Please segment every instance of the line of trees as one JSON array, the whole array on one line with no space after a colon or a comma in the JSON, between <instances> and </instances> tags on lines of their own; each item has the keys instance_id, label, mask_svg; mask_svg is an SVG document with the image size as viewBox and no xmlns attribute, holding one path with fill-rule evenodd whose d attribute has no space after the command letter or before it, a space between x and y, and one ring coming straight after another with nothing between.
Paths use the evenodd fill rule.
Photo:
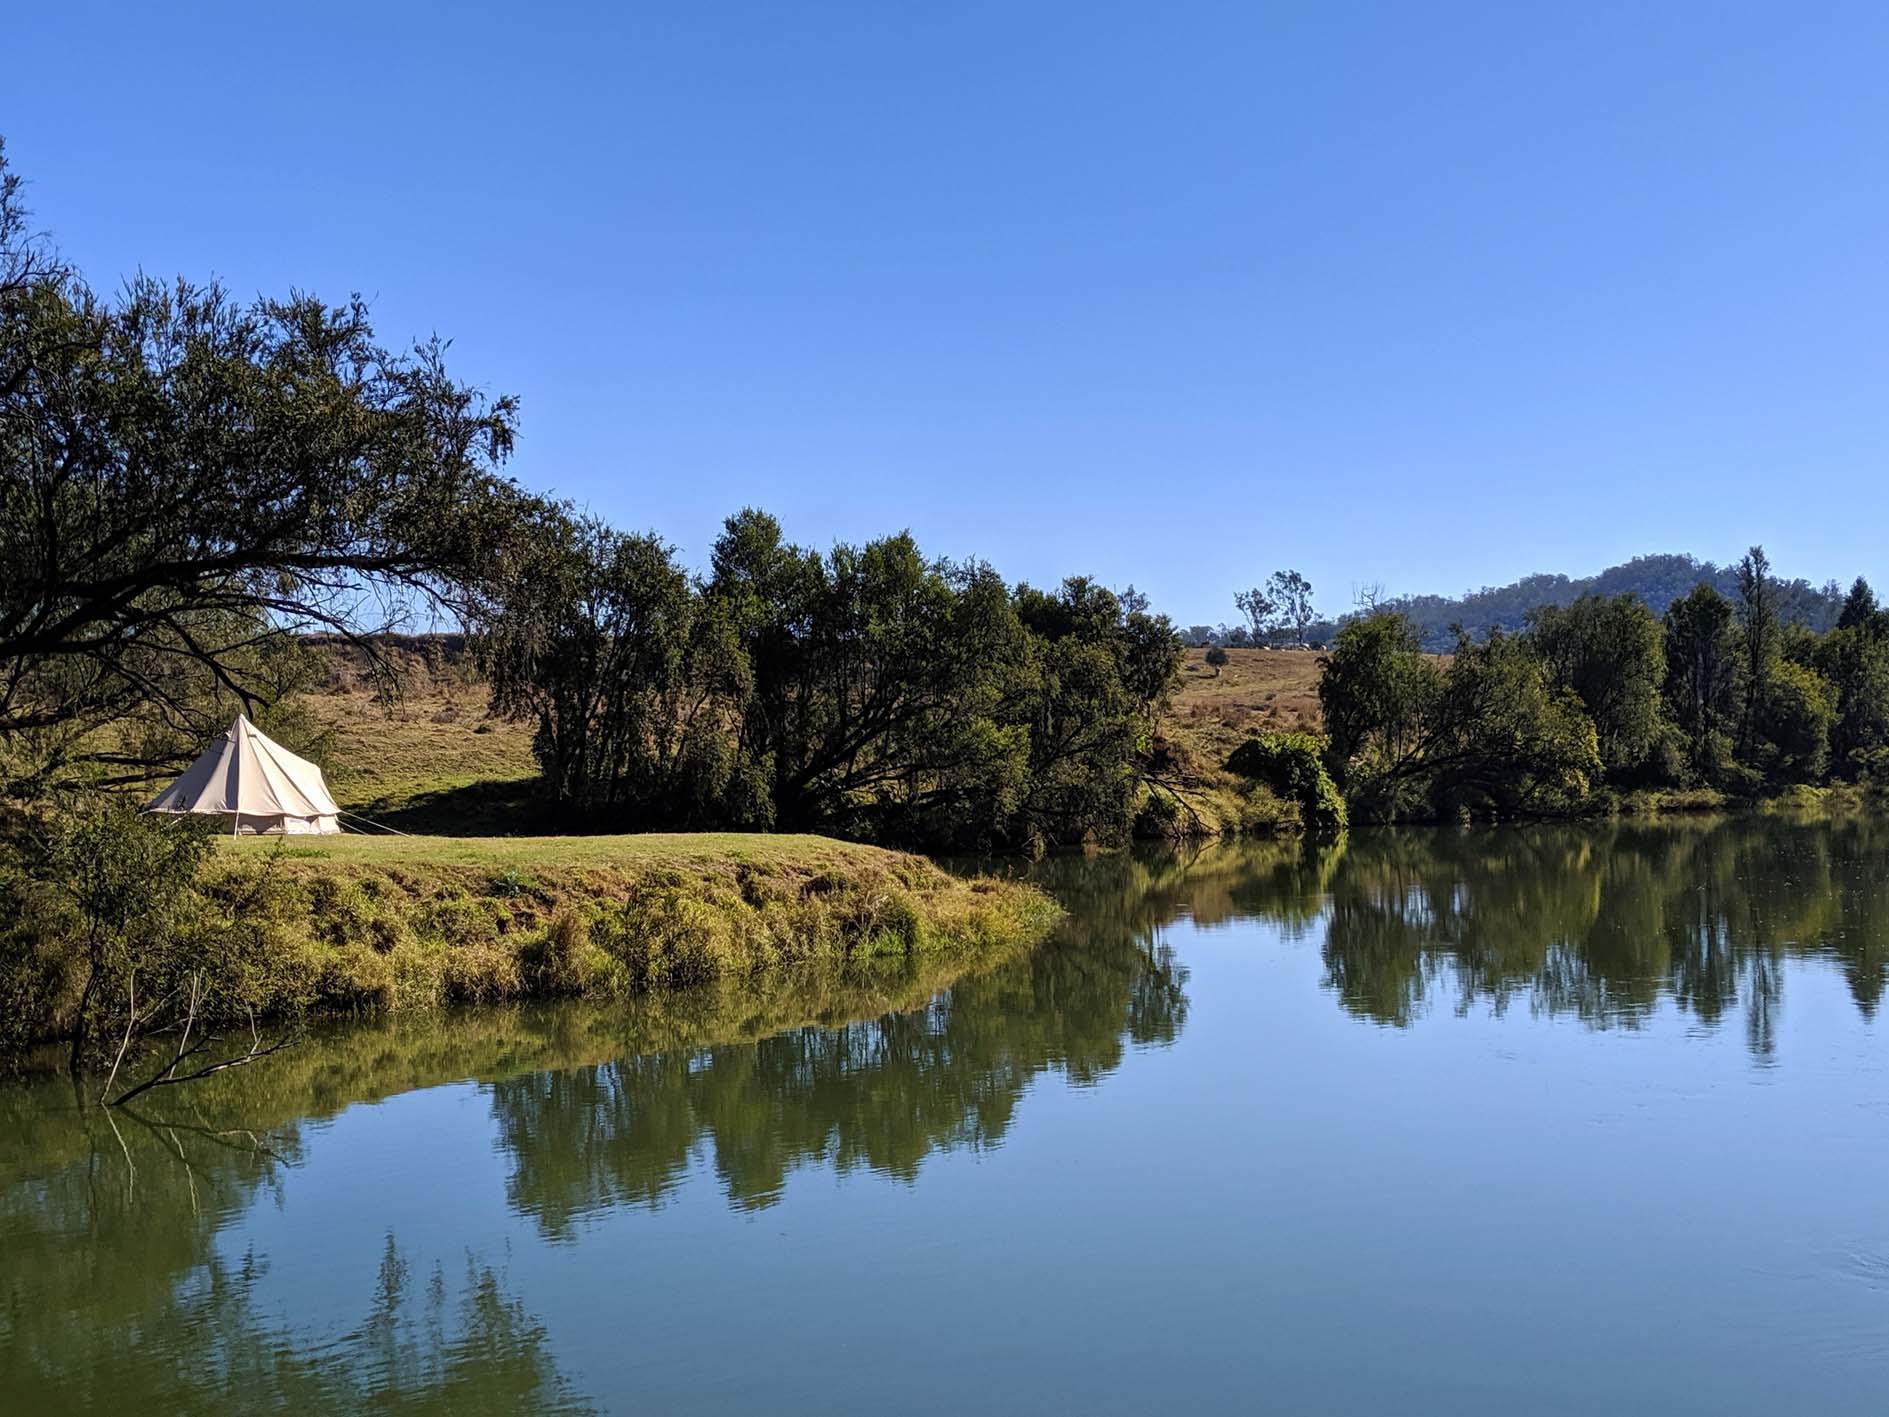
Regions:
<instances>
[{"instance_id":1,"label":"line of trees","mask_svg":"<svg viewBox=\"0 0 1889 1417\"><path fill-rule=\"evenodd\" d=\"M1548 605L1564 607L1587 595L1610 599L1623 594L1634 594L1659 616L1701 582L1710 585L1726 598L1738 597L1737 564L1718 565L1686 554L1641 555L1587 577L1572 578L1561 574L1534 574L1500 587L1484 587L1459 596L1411 595L1379 599L1372 608L1395 609L1415 625L1425 650L1447 652L1454 646L1457 626L1480 638L1493 628L1520 634L1527 626L1529 614ZM1782 618L1822 632L1834 627L1844 599L1844 589L1834 581L1817 586L1804 579L1778 579L1772 586Z\"/></svg>"},{"instance_id":2,"label":"line of trees","mask_svg":"<svg viewBox=\"0 0 1889 1417\"><path fill-rule=\"evenodd\" d=\"M908 533L820 552L788 543L776 519L753 508L727 519L704 578L691 578L664 542L547 508L480 619L479 642L497 708L534 723L534 748L552 797L591 823L822 831L864 839L937 847L1016 850L1129 835L1155 719L1180 667L1180 637L1142 598L1074 577L1052 591L1007 584L989 565L928 559Z\"/></svg>"},{"instance_id":3,"label":"line of trees","mask_svg":"<svg viewBox=\"0 0 1889 1417\"><path fill-rule=\"evenodd\" d=\"M1320 680L1329 767L1356 815L1372 821L1582 810L1604 792L1699 787L1744 797L1797 784L1880 781L1889 770L1889 618L1860 577L1849 591L1835 627L1824 634L1786 621L1763 548L1754 546L1737 565L1734 598L1703 581L1656 616L1637 595L1583 596L1570 604L1537 607L1517 635L1493 629L1478 640L1461 631L1453 653L1443 660L1422 653L1419 632L1401 611L1385 608L1351 618L1339 628Z\"/></svg>"},{"instance_id":4,"label":"line of trees","mask_svg":"<svg viewBox=\"0 0 1889 1417\"><path fill-rule=\"evenodd\" d=\"M313 672L307 632L340 633L374 656L384 632L429 617L475 631L500 711L530 720L547 795L577 821L603 826L774 827L935 846L1018 849L1128 835L1157 713L1179 669L1179 636L1140 596L1074 577L1051 591L1006 583L988 565L928 559L907 534L821 552L790 544L773 518L752 509L728 520L705 577L690 576L659 537L625 533L523 491L501 471L513 445L516 405L454 381L437 341L400 354L378 343L359 300L333 307L306 295L239 305L220 289L136 278L118 296L100 296L29 228L19 183L0 154L0 802L56 798L73 789L134 788L177 770L238 710L266 716Z\"/></svg>"},{"instance_id":5,"label":"line of trees","mask_svg":"<svg viewBox=\"0 0 1889 1417\"><path fill-rule=\"evenodd\" d=\"M239 305L220 289L139 279L102 297L34 234L0 150L0 803L98 786L135 787L176 770L239 709L266 716L311 672L306 631L339 632L374 653L381 632L429 615L476 631L498 710L530 720L548 795L576 819L602 826L774 827L933 847L1021 850L1126 837L1150 780L1156 721L1178 672L1180 635L1139 596L1075 577L1050 590L1007 583L989 565L928 559L908 534L822 551L791 544L773 518L752 508L730 518L699 578L658 537L625 533L525 492L505 475L517 409L453 380L436 341L399 353L379 344L358 300L333 307L306 295ZM1733 793L1889 771L1889 631L1861 581L1823 634L1797 624L1802 586L1777 581L1756 548L1731 572L1732 595L1703 582L1656 614L1632 594L1537 605L1521 630L1462 636L1445 662L1429 658L1402 607L1367 607L1335 630L1322 686L1331 774L1363 819L1569 809L1605 790L1700 785ZM1247 625L1217 640L1281 645L1324 636L1306 577L1287 569L1237 598Z\"/></svg>"}]
</instances>

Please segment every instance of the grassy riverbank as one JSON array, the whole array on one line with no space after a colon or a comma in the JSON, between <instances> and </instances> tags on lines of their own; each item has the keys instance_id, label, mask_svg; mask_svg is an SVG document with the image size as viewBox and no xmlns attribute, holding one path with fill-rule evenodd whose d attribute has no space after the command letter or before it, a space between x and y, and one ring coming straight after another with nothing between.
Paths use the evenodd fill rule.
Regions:
<instances>
[{"instance_id":1,"label":"grassy riverbank","mask_svg":"<svg viewBox=\"0 0 1889 1417\"><path fill-rule=\"evenodd\" d=\"M457 1003L564 997L622 998L683 985L746 977L789 965L845 966L884 958L973 960L1028 946L1045 934L1060 912L1045 894L1017 882L956 877L921 857L817 837L702 834L531 838L357 837L222 841L197 881L210 918L236 922L243 962L231 995L263 1015L404 1012ZM16 1003L15 1042L66 1032L82 988L76 920L54 891L42 888L18 913L12 957L28 962L5 991Z\"/></svg>"},{"instance_id":2,"label":"grassy riverbank","mask_svg":"<svg viewBox=\"0 0 1889 1417\"><path fill-rule=\"evenodd\" d=\"M1046 897L1008 882L958 879L919 857L815 837L702 834L505 839L342 837L315 846L232 843L220 855L209 886L232 901L254 891L287 994L327 1007L405 1008L570 994L623 994L748 974L785 964L998 949L1040 936L1056 913Z\"/></svg>"}]
</instances>

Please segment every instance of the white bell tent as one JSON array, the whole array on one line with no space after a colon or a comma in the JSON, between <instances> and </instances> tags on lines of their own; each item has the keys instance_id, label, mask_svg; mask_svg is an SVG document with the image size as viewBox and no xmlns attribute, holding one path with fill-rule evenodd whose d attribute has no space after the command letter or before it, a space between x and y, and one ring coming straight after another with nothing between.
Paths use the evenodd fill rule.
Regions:
<instances>
[{"instance_id":1,"label":"white bell tent","mask_svg":"<svg viewBox=\"0 0 1889 1417\"><path fill-rule=\"evenodd\" d=\"M148 806L151 812L223 816L232 834L338 834L340 810L328 790L319 766L287 751L256 729L245 717L241 718Z\"/></svg>"}]
</instances>

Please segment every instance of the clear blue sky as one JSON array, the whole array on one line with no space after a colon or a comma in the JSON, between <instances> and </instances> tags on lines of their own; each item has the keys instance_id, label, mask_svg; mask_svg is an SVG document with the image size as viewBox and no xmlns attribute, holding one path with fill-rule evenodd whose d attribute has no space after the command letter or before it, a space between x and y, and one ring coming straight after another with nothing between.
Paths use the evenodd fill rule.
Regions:
<instances>
[{"instance_id":1,"label":"clear blue sky","mask_svg":"<svg viewBox=\"0 0 1889 1417\"><path fill-rule=\"evenodd\" d=\"M699 565L724 514L754 502L816 545L909 526L933 552L987 557L1012 577L1045 582L1078 570L1146 589L1181 622L1233 620L1232 591L1283 565L1307 572L1326 611L1346 608L1355 584L1447 593L1541 569L1587 572L1640 551L1687 550L1724 561L1761 538L1784 575L1882 574L1889 427L1889 5L1783 4L738 4L41 5L8 15L0 123L39 220L101 285L137 270L219 277L240 294L362 291L387 339L446 335L460 376L524 400L517 474L633 528L658 528Z\"/></svg>"}]
</instances>

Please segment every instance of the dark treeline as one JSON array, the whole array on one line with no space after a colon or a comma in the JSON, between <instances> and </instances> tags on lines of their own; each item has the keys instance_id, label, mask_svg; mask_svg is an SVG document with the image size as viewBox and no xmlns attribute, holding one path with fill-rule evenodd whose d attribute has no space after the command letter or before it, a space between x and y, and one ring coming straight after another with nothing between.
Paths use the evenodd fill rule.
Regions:
<instances>
[{"instance_id":1,"label":"dark treeline","mask_svg":"<svg viewBox=\"0 0 1889 1417\"><path fill-rule=\"evenodd\" d=\"M1493 629L1479 639L1461 630L1450 657L1426 656L1418 629L1397 609L1378 610L1347 620L1336 634L1319 689L1328 737L1326 761L1356 817L1379 821L1579 812L1635 790L1705 789L1737 798L1834 781L1876 785L1889 767L1889 618L1860 577L1846 596L1834 626L1821 634L1786 618L1787 597L1755 546L1735 567L1735 597L1700 582L1657 617L1637 595L1593 596L1533 611L1519 634Z\"/></svg>"},{"instance_id":2,"label":"dark treeline","mask_svg":"<svg viewBox=\"0 0 1889 1417\"><path fill-rule=\"evenodd\" d=\"M690 577L664 542L548 509L477 623L497 708L530 719L547 792L564 807L591 824L822 831L856 838L937 847L1016 849L1128 836L1141 790L1140 764L1180 662L1180 643L1170 624L1132 592L1120 595L1079 577L1048 591L1006 583L988 565L927 559L908 533L821 552L788 543L774 518L751 509L728 519L704 577Z\"/></svg>"}]
</instances>

